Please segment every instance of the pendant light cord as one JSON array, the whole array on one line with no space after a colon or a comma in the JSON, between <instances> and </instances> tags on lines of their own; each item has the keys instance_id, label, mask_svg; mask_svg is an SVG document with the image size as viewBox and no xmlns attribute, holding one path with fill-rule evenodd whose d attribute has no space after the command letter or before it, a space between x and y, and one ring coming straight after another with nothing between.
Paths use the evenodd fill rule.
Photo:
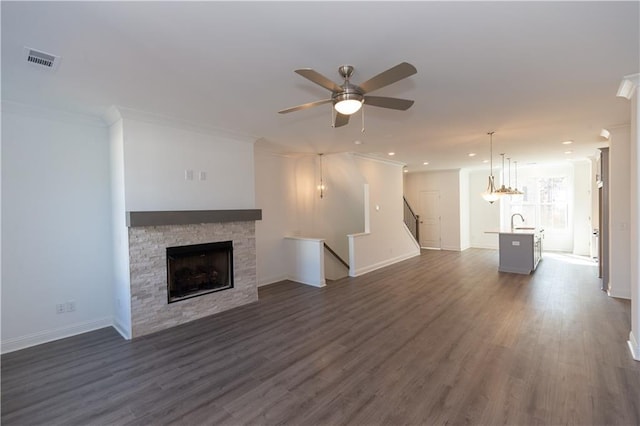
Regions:
<instances>
[{"instance_id":1,"label":"pendant light cord","mask_svg":"<svg viewBox=\"0 0 640 426\"><path fill-rule=\"evenodd\" d=\"M492 132L488 132L488 133L490 136L490 176L493 177L493 173L492 158L492 137L495 132L493 130Z\"/></svg>"}]
</instances>

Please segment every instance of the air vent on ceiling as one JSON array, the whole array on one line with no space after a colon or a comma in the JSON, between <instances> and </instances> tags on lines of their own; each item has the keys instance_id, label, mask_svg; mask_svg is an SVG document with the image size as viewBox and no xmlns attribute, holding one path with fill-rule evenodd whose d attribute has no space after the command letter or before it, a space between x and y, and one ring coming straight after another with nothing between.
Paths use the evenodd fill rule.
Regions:
<instances>
[{"instance_id":1,"label":"air vent on ceiling","mask_svg":"<svg viewBox=\"0 0 640 426\"><path fill-rule=\"evenodd\" d=\"M26 60L29 63L36 66L51 70L56 70L60 61L60 57L47 53L40 51L27 47L25 47Z\"/></svg>"}]
</instances>

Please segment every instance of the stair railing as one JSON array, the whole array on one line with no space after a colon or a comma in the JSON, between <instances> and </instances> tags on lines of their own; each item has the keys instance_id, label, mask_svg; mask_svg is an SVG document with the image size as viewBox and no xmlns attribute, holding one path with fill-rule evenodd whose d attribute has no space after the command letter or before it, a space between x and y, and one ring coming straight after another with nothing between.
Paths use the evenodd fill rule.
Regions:
<instances>
[{"instance_id":1,"label":"stair railing","mask_svg":"<svg viewBox=\"0 0 640 426\"><path fill-rule=\"evenodd\" d=\"M333 249L324 242L324 247L343 265L348 269L350 268L348 263L341 258Z\"/></svg>"},{"instance_id":2,"label":"stair railing","mask_svg":"<svg viewBox=\"0 0 640 426\"><path fill-rule=\"evenodd\" d=\"M404 221L407 227L417 242L419 243L419 215L416 215L405 197L403 195L404 207Z\"/></svg>"}]
</instances>

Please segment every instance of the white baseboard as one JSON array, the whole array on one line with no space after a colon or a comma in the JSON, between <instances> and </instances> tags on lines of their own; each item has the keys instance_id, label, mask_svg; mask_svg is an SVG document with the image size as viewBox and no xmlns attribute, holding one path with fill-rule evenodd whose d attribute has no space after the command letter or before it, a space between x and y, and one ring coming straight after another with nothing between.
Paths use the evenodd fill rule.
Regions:
<instances>
[{"instance_id":1,"label":"white baseboard","mask_svg":"<svg viewBox=\"0 0 640 426\"><path fill-rule=\"evenodd\" d=\"M286 279L302 284L303 284L320 288L326 286L326 281L323 279L320 283L308 281L302 279L296 278L290 276L286 278Z\"/></svg>"},{"instance_id":2,"label":"white baseboard","mask_svg":"<svg viewBox=\"0 0 640 426\"><path fill-rule=\"evenodd\" d=\"M624 299L631 300L631 296L630 291L619 291L615 286L614 287L610 281L609 284L609 289L606 293L611 297Z\"/></svg>"},{"instance_id":3,"label":"white baseboard","mask_svg":"<svg viewBox=\"0 0 640 426\"><path fill-rule=\"evenodd\" d=\"M55 329L47 330L18 337L2 340L0 352L3 354L34 346L52 341L61 339L107 327L113 326L113 317L105 317L95 320L78 323L68 326Z\"/></svg>"},{"instance_id":4,"label":"white baseboard","mask_svg":"<svg viewBox=\"0 0 640 426\"><path fill-rule=\"evenodd\" d=\"M406 254L393 258L389 259L370 265L365 266L357 269L349 274L352 277L356 277L367 273L408 259L413 257L420 256L419 250L417 253L410 253Z\"/></svg>"},{"instance_id":5,"label":"white baseboard","mask_svg":"<svg viewBox=\"0 0 640 426\"><path fill-rule=\"evenodd\" d=\"M637 361L640 361L640 343L635 337L631 331L629 335L628 345L630 349L633 359Z\"/></svg>"},{"instance_id":6,"label":"white baseboard","mask_svg":"<svg viewBox=\"0 0 640 426\"><path fill-rule=\"evenodd\" d=\"M278 282L283 281L288 279L289 278L285 275L281 275L281 276L270 277L258 280L257 285L259 287L260 287L272 284Z\"/></svg>"},{"instance_id":7,"label":"white baseboard","mask_svg":"<svg viewBox=\"0 0 640 426\"><path fill-rule=\"evenodd\" d=\"M121 323L119 322L117 318L114 318L113 323L113 327L123 338L127 340L131 340L131 334L130 327L126 327Z\"/></svg>"}]
</instances>

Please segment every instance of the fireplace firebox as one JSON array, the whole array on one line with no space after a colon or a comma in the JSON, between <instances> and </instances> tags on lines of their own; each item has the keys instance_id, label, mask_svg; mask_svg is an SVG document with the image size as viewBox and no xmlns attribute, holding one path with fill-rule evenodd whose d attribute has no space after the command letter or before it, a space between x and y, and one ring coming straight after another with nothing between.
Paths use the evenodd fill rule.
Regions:
<instances>
[{"instance_id":1,"label":"fireplace firebox","mask_svg":"<svg viewBox=\"0 0 640 426\"><path fill-rule=\"evenodd\" d=\"M166 248L167 268L167 285L168 303L171 303L210 293L233 288L233 246L232 241L219 242Z\"/></svg>"}]
</instances>

